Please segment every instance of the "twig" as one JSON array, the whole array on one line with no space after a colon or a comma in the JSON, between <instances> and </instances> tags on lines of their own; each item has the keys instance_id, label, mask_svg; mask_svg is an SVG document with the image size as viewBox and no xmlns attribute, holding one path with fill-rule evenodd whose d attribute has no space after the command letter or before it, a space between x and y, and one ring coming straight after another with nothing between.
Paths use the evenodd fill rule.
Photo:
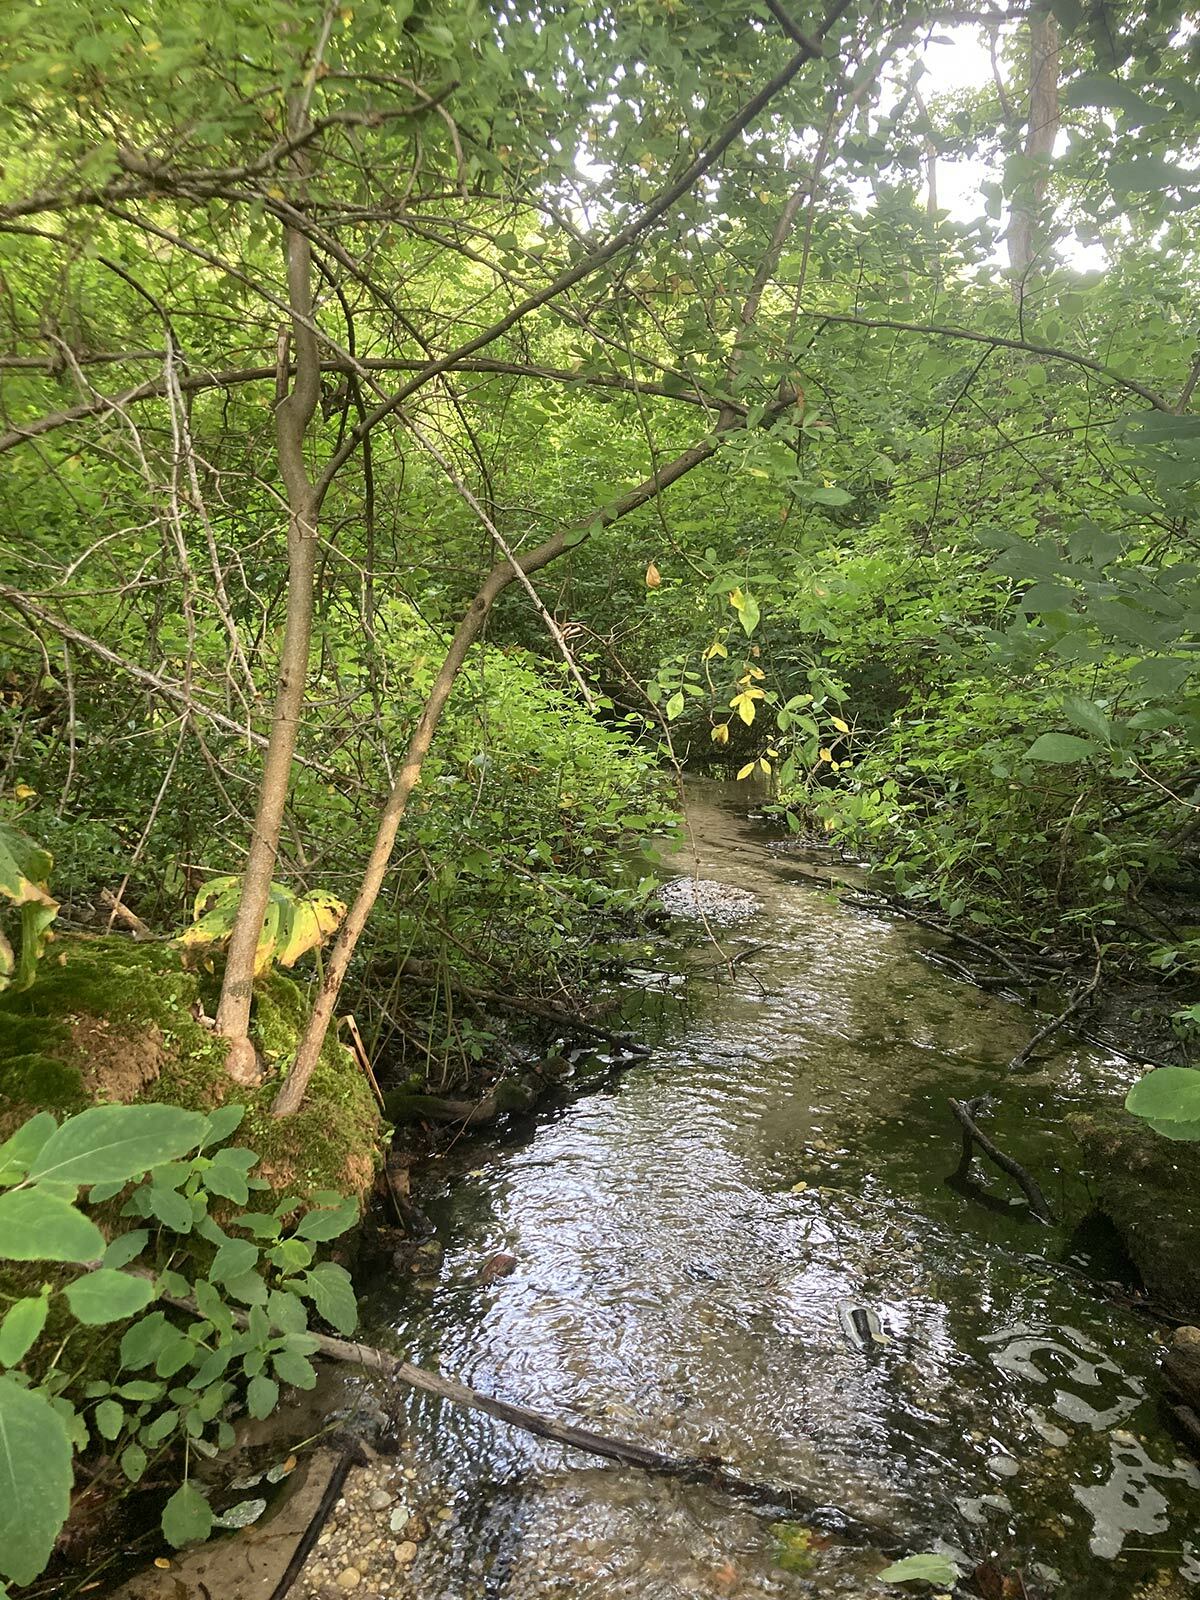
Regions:
<instances>
[{"instance_id":1,"label":"twig","mask_svg":"<svg viewBox=\"0 0 1200 1600\"><path fill-rule=\"evenodd\" d=\"M972 1144L976 1145L997 1166L1017 1182L1029 1201L1032 1214L1045 1224L1052 1225L1055 1219L1040 1187L1020 1163L1000 1150L980 1129L973 1118L979 1107L979 1101L973 1100L964 1103L952 1098L947 1102L963 1129L963 1144L962 1155L956 1176L965 1176L972 1159Z\"/></svg>"},{"instance_id":2,"label":"twig","mask_svg":"<svg viewBox=\"0 0 1200 1600\"><path fill-rule=\"evenodd\" d=\"M349 1036L351 1051L368 1082L381 1109L384 1109L384 1098L353 1014L348 1014L340 1019Z\"/></svg>"},{"instance_id":3,"label":"twig","mask_svg":"<svg viewBox=\"0 0 1200 1600\"><path fill-rule=\"evenodd\" d=\"M964 933L923 916L891 897L874 891L868 891L871 897L858 900L848 896L842 896L842 903L868 910L878 910L882 906L917 924L951 939L1004 966L1017 977L1027 981L1029 974L1002 952Z\"/></svg>"},{"instance_id":4,"label":"twig","mask_svg":"<svg viewBox=\"0 0 1200 1600\"><path fill-rule=\"evenodd\" d=\"M1066 1008L1042 1027L1010 1062L1007 1071L1016 1073L1030 1061L1035 1051L1042 1043L1060 1030L1069 1020L1095 993L1100 983L1102 968L1102 956L1098 956L1093 977L1087 985L1081 988Z\"/></svg>"},{"instance_id":5,"label":"twig","mask_svg":"<svg viewBox=\"0 0 1200 1600\"><path fill-rule=\"evenodd\" d=\"M362 1446L356 1443L348 1447L334 1466L315 1512L303 1532L284 1571L268 1600L283 1600L299 1575L337 1501L352 1467L365 1464L366 1458Z\"/></svg>"},{"instance_id":6,"label":"twig","mask_svg":"<svg viewBox=\"0 0 1200 1600\"><path fill-rule=\"evenodd\" d=\"M402 962L401 971L408 980L424 986L448 984L462 994L483 1005L520 1014L530 1015L556 1024L564 1030L610 1043L631 1054L645 1057L651 1054L650 1048L625 1033L607 1029L578 1015L550 1003L516 995L507 995L475 987L451 973L429 970L425 964L411 957Z\"/></svg>"},{"instance_id":7,"label":"twig","mask_svg":"<svg viewBox=\"0 0 1200 1600\"><path fill-rule=\"evenodd\" d=\"M109 889L101 889L99 897L102 903L110 909L110 927L112 919L120 921L130 928L136 938L153 940L156 936L144 921L125 905L123 901Z\"/></svg>"}]
</instances>

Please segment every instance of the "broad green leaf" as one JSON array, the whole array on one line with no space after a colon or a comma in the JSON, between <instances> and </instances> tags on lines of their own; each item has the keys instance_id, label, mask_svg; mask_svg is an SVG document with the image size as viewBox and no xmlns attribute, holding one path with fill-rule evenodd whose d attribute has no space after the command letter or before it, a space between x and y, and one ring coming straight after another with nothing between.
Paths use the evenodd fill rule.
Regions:
<instances>
[{"instance_id":1,"label":"broad green leaf","mask_svg":"<svg viewBox=\"0 0 1200 1600\"><path fill-rule=\"evenodd\" d=\"M1162 1136L1183 1141L1200 1140L1200 1070L1167 1066L1147 1072L1129 1092L1125 1101L1126 1109L1146 1121Z\"/></svg>"},{"instance_id":2,"label":"broad green leaf","mask_svg":"<svg viewBox=\"0 0 1200 1600\"><path fill-rule=\"evenodd\" d=\"M208 1113L206 1130L200 1146L205 1150L211 1146L223 1143L240 1125L246 1113L246 1107L239 1104L226 1104Z\"/></svg>"},{"instance_id":3,"label":"broad green leaf","mask_svg":"<svg viewBox=\"0 0 1200 1600\"><path fill-rule=\"evenodd\" d=\"M219 1247L209 1270L209 1279L216 1284L237 1279L254 1270L259 1261L259 1248L249 1240L231 1238Z\"/></svg>"},{"instance_id":4,"label":"broad green leaf","mask_svg":"<svg viewBox=\"0 0 1200 1600\"><path fill-rule=\"evenodd\" d=\"M138 1483L145 1472L148 1463L148 1458L144 1449L136 1443L132 1443L123 1450L119 1459L122 1470L128 1480L133 1483Z\"/></svg>"},{"instance_id":5,"label":"broad green leaf","mask_svg":"<svg viewBox=\"0 0 1200 1600\"><path fill-rule=\"evenodd\" d=\"M104 1439L111 1442L118 1437L124 1424L125 1417L124 1408L115 1400L105 1399L96 1407L95 1420L97 1429Z\"/></svg>"},{"instance_id":6,"label":"broad green leaf","mask_svg":"<svg viewBox=\"0 0 1200 1600\"><path fill-rule=\"evenodd\" d=\"M326 1262L313 1267L304 1277L305 1290L311 1297L319 1315L339 1332L348 1335L355 1330L358 1314L357 1305L349 1273L338 1264Z\"/></svg>"},{"instance_id":7,"label":"broad green leaf","mask_svg":"<svg viewBox=\"0 0 1200 1600\"><path fill-rule=\"evenodd\" d=\"M181 1486L169 1499L162 1513L161 1524L164 1536L173 1547L178 1548L204 1540L211 1531L213 1515L207 1499L194 1483L189 1481Z\"/></svg>"},{"instance_id":8,"label":"broad green leaf","mask_svg":"<svg viewBox=\"0 0 1200 1600\"><path fill-rule=\"evenodd\" d=\"M0 1366L12 1367L19 1364L40 1335L47 1319L49 1300L48 1293L19 1299L12 1305L0 1323Z\"/></svg>"},{"instance_id":9,"label":"broad green leaf","mask_svg":"<svg viewBox=\"0 0 1200 1600\"><path fill-rule=\"evenodd\" d=\"M19 1585L31 1583L45 1567L68 1513L73 1476L71 1442L64 1419L43 1394L23 1387L7 1376L0 1376L0 1523L0 1574Z\"/></svg>"},{"instance_id":10,"label":"broad green leaf","mask_svg":"<svg viewBox=\"0 0 1200 1600\"><path fill-rule=\"evenodd\" d=\"M306 1357L292 1350L285 1349L277 1352L272 1356L272 1364L276 1375L282 1382L301 1389L307 1390L315 1387L317 1379L316 1371Z\"/></svg>"},{"instance_id":11,"label":"broad green leaf","mask_svg":"<svg viewBox=\"0 0 1200 1600\"><path fill-rule=\"evenodd\" d=\"M323 1242L339 1236L356 1225L359 1215L358 1202L352 1197L347 1197L334 1207L326 1207L309 1211L301 1220L295 1230L296 1236L310 1241Z\"/></svg>"},{"instance_id":12,"label":"broad green leaf","mask_svg":"<svg viewBox=\"0 0 1200 1600\"><path fill-rule=\"evenodd\" d=\"M145 1229L135 1229L116 1236L109 1245L103 1256L102 1264L106 1267L116 1269L127 1265L142 1253L149 1241L149 1231Z\"/></svg>"},{"instance_id":13,"label":"broad green leaf","mask_svg":"<svg viewBox=\"0 0 1200 1600\"><path fill-rule=\"evenodd\" d=\"M30 1165L57 1125L55 1118L49 1112L43 1111L36 1114L18 1128L0 1147L0 1184L12 1183L23 1179L27 1174Z\"/></svg>"},{"instance_id":14,"label":"broad green leaf","mask_svg":"<svg viewBox=\"0 0 1200 1600\"><path fill-rule=\"evenodd\" d=\"M74 1316L83 1324L98 1325L125 1319L137 1313L155 1298L154 1285L146 1279L107 1268L102 1268L87 1276L77 1279L66 1287L64 1294Z\"/></svg>"},{"instance_id":15,"label":"broad green leaf","mask_svg":"<svg viewBox=\"0 0 1200 1600\"><path fill-rule=\"evenodd\" d=\"M922 1554L905 1558L891 1564L878 1574L880 1580L887 1583L897 1583L922 1582L945 1587L953 1586L958 1581L959 1573L956 1563L944 1556L931 1554Z\"/></svg>"},{"instance_id":16,"label":"broad green leaf","mask_svg":"<svg viewBox=\"0 0 1200 1600\"><path fill-rule=\"evenodd\" d=\"M276 1382L263 1376L257 1376L251 1379L247 1387L247 1408L251 1417L258 1419L266 1418L275 1410L279 1397L279 1387Z\"/></svg>"},{"instance_id":17,"label":"broad green leaf","mask_svg":"<svg viewBox=\"0 0 1200 1600\"><path fill-rule=\"evenodd\" d=\"M1096 753L1096 746L1090 741L1071 734L1059 733L1048 733L1039 737L1026 753L1027 759L1052 764L1071 764L1088 758Z\"/></svg>"},{"instance_id":18,"label":"broad green leaf","mask_svg":"<svg viewBox=\"0 0 1200 1600\"><path fill-rule=\"evenodd\" d=\"M123 1368L137 1370L152 1364L177 1334L162 1311L155 1311L140 1320L125 1332L120 1342L120 1363Z\"/></svg>"},{"instance_id":19,"label":"broad green leaf","mask_svg":"<svg viewBox=\"0 0 1200 1600\"><path fill-rule=\"evenodd\" d=\"M194 1149L204 1134L207 1119L203 1115L166 1105L149 1104L130 1106L111 1105L95 1106L65 1121L45 1143L30 1167L30 1176L81 1185L130 1179Z\"/></svg>"},{"instance_id":20,"label":"broad green leaf","mask_svg":"<svg viewBox=\"0 0 1200 1600\"><path fill-rule=\"evenodd\" d=\"M0 1193L0 1258L20 1260L48 1260L72 1262L86 1262L101 1258L107 1245L104 1236L92 1221L61 1195L37 1187Z\"/></svg>"}]
</instances>

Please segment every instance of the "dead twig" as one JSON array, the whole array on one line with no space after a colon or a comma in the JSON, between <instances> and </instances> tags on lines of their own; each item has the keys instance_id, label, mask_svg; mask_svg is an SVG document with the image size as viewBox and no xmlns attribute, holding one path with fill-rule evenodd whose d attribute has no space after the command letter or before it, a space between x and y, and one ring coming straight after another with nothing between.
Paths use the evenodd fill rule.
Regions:
<instances>
[{"instance_id":1,"label":"dead twig","mask_svg":"<svg viewBox=\"0 0 1200 1600\"><path fill-rule=\"evenodd\" d=\"M1098 954L1093 976L1088 984L1082 987L1064 1010L1045 1024L1010 1062L1007 1071L1018 1072L1029 1063L1038 1047L1055 1034L1089 1001L1099 987L1102 971L1102 956Z\"/></svg>"},{"instance_id":2,"label":"dead twig","mask_svg":"<svg viewBox=\"0 0 1200 1600\"><path fill-rule=\"evenodd\" d=\"M1040 1221L1048 1225L1053 1225L1055 1218L1039 1185L1020 1163L1000 1150L978 1127L975 1117L980 1108L980 1100L964 1102L951 1098L948 1103L963 1130L962 1153L959 1166L954 1176L959 1179L966 1179L973 1156L973 1146L977 1146L993 1163L1017 1182L1028 1199L1032 1214Z\"/></svg>"}]
</instances>

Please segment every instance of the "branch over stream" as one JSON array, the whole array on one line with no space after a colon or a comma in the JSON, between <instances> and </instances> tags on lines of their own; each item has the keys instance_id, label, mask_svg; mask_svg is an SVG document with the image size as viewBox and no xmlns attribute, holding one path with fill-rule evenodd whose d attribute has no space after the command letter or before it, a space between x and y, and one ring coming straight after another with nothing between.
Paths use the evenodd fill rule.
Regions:
<instances>
[{"instance_id":1,"label":"branch over stream","mask_svg":"<svg viewBox=\"0 0 1200 1600\"><path fill-rule=\"evenodd\" d=\"M719 1490L751 1505L802 1516L849 1543L874 1548L890 1556L907 1549L904 1539L894 1530L831 1505L819 1504L796 1487L750 1480L728 1470L718 1456L674 1457L635 1441L619 1440L568 1422L555 1420L527 1407L490 1396L404 1360L378 1348L330 1336L314 1335L320 1341L317 1353L333 1360L359 1365L461 1407L484 1413L541 1438L662 1477Z\"/></svg>"}]
</instances>

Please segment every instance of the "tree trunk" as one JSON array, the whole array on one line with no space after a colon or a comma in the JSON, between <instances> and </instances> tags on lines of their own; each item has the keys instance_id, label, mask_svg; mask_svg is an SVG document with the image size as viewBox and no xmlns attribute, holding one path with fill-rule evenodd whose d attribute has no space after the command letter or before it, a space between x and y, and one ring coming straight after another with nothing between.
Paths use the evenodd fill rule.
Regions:
<instances>
[{"instance_id":1,"label":"tree trunk","mask_svg":"<svg viewBox=\"0 0 1200 1600\"><path fill-rule=\"evenodd\" d=\"M1047 9L1032 12L1029 21L1029 93L1027 129L1023 152L1027 162L1036 164L1036 171L1018 183L1011 203L1008 236L1009 255L1018 307L1022 307L1030 280L1043 268L1050 240L1044 212L1049 175L1048 168L1059 126L1059 82L1060 42L1057 22Z\"/></svg>"},{"instance_id":2,"label":"tree trunk","mask_svg":"<svg viewBox=\"0 0 1200 1600\"><path fill-rule=\"evenodd\" d=\"M236 1082L248 1084L258 1081L257 1059L248 1036L255 962L273 876L305 692L312 625L318 501L304 461L304 441L320 395L320 366L317 339L312 326L311 247L306 236L289 228L284 238L296 370L290 393L283 392L275 412L278 456L288 502L288 579L286 621L272 722L237 916L230 938L215 1030L229 1041L227 1069ZM281 336L280 391L285 391L288 366L286 337Z\"/></svg>"}]
</instances>

